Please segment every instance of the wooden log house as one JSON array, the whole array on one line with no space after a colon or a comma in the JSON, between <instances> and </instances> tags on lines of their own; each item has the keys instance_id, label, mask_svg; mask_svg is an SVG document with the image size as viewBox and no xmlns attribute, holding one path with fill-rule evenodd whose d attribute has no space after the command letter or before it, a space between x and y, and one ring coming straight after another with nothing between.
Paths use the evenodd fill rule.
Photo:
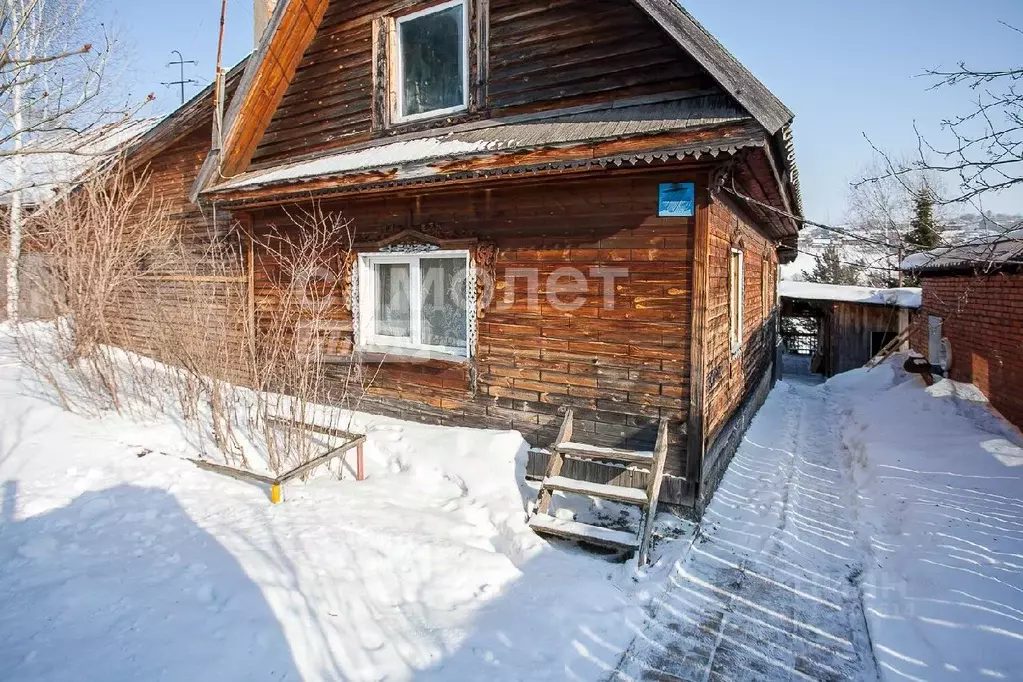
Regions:
<instances>
[{"instance_id":1,"label":"wooden log house","mask_svg":"<svg viewBox=\"0 0 1023 682\"><path fill-rule=\"evenodd\" d=\"M597 445L652 448L662 417L671 425L661 502L700 508L705 504L749 420L769 388L775 360L777 266L795 256L800 203L787 108L673 0L280 0L252 56L229 73L222 141L211 151L212 89L202 93L148 134L129 155L132 165L149 167L154 187L185 230L235 224L256 234L287 223L290 210L312 203L350 219L357 237L337 315L346 337L335 349L341 363L356 356L385 357L362 404L364 410L427 422L518 430L537 447L553 442L566 409L573 409L575 436ZM275 284L254 274L248 288L255 307L273 305ZM566 267L582 274L573 293L551 295ZM447 293L429 305L419 288L428 274ZM145 341L127 334L124 343L145 349Z\"/></svg>"}]
</instances>

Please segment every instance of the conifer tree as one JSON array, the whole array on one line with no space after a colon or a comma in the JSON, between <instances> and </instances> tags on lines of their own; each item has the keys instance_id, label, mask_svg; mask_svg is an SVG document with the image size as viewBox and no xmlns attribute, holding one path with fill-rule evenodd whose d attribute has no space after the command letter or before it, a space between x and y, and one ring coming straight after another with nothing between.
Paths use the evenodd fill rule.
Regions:
<instances>
[{"instance_id":1,"label":"conifer tree","mask_svg":"<svg viewBox=\"0 0 1023 682\"><path fill-rule=\"evenodd\" d=\"M936 248L940 243L940 233L934 217L934 197L929 190L925 189L916 193L914 200L914 215L910 223L911 230L905 236L905 242L911 252L927 251Z\"/></svg>"}]
</instances>

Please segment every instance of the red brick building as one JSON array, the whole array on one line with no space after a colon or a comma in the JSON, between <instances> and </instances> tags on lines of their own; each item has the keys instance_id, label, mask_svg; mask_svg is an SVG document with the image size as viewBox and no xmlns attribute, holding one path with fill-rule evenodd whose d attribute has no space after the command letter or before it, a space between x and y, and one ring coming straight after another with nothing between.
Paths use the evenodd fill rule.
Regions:
<instances>
[{"instance_id":1,"label":"red brick building","mask_svg":"<svg viewBox=\"0 0 1023 682\"><path fill-rule=\"evenodd\" d=\"M932 363L946 366L952 380L972 383L981 389L998 411L1017 426L1023 428L1023 230L984 243L950 249L941 249L912 257L903 267L919 274L923 292L920 323L911 337L912 346Z\"/></svg>"}]
</instances>

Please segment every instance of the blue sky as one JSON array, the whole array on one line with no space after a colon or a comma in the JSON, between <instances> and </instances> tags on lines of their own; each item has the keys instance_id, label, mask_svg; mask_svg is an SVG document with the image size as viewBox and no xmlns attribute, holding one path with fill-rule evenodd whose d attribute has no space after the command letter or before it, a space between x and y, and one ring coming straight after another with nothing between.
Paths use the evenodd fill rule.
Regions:
<instances>
[{"instance_id":1,"label":"blue sky","mask_svg":"<svg viewBox=\"0 0 1023 682\"><path fill-rule=\"evenodd\" d=\"M871 161L872 151L863 135L888 152L908 155L915 147L914 121L925 134L938 139L940 119L969 111L972 93L965 90L928 91L929 81L918 76L927 68L952 67L961 59L980 68L1019 66L1023 48L1023 36L997 23L1001 20L1023 29L1023 0L856 0L683 0L686 7L796 113L796 148L808 218L824 222L839 222L845 217L849 182ZM160 84L177 78L177 72L165 66L175 48L200 63L185 75L209 83L214 69L221 0L177 0L168 3L149 0L98 0L104 20L122 39L127 56L122 85L141 97L152 91L157 97L153 113L166 113L179 104L179 93ZM232 66L252 48L252 0L229 0L224 63ZM1023 189L985 200L985 209L1023 213Z\"/></svg>"}]
</instances>

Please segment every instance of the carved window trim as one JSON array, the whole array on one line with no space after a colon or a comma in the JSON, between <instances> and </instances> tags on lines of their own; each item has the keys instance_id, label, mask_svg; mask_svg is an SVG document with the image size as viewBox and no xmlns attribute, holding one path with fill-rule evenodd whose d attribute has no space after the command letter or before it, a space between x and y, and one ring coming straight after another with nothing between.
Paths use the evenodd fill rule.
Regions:
<instances>
[{"instance_id":1,"label":"carved window trim","mask_svg":"<svg viewBox=\"0 0 1023 682\"><path fill-rule=\"evenodd\" d=\"M429 359L461 361L476 359L479 352L479 326L492 299L496 277L497 245L491 242L482 242L474 237L434 237L422 230L427 230L447 234L451 233L429 223L416 229L403 229L392 235L379 240L356 244L346 263L349 276L349 293L346 298L352 321L353 346L358 350L366 350L365 344L361 344L361 332L365 317L361 312L364 303L360 280L366 274L361 266L361 255L379 254L384 255L437 253L463 251L468 254L467 265L466 309L467 313L467 345L464 356L442 354L436 355Z\"/></svg>"}]
</instances>

